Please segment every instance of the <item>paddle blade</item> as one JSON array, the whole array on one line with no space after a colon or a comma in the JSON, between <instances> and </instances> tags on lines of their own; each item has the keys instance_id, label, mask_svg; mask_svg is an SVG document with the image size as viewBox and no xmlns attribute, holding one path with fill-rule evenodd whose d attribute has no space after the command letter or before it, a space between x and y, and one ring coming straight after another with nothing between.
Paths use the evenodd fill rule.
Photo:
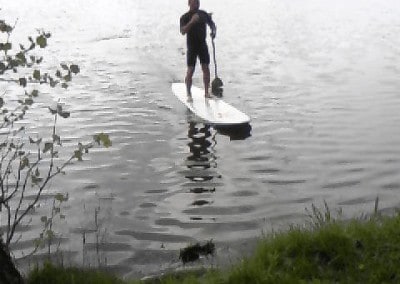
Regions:
<instances>
[{"instance_id":1,"label":"paddle blade","mask_svg":"<svg viewBox=\"0 0 400 284\"><path fill-rule=\"evenodd\" d=\"M212 81L211 87L213 96L222 97L223 91L223 83L221 79L217 77Z\"/></svg>"}]
</instances>

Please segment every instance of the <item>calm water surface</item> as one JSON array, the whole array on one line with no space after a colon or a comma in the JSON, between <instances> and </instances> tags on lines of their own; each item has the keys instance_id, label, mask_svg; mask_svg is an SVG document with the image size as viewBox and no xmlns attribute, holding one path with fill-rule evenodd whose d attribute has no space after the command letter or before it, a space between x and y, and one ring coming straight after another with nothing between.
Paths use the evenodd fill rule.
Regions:
<instances>
[{"instance_id":1,"label":"calm water surface","mask_svg":"<svg viewBox=\"0 0 400 284\"><path fill-rule=\"evenodd\" d=\"M187 1L140 0L37 1L3 1L1 15L12 22L19 18L13 40L22 41L37 28L49 30L53 35L45 54L49 68L65 61L77 63L82 71L67 91L44 92L31 112L36 122L32 133L48 132L48 121L41 119L47 105L59 98L71 112L71 118L60 122L59 127L66 150L72 150L76 142L88 140L93 133L104 131L111 134L113 148L95 150L81 163L73 165L66 176L56 178L32 216L32 221L20 230L29 231L13 249L18 258L29 251L42 228L40 216L48 214L52 203L51 195L58 192L70 194L61 211L67 217L56 222L57 244L51 251L54 256L62 252L64 261L86 266L105 266L125 277L140 276L179 266L178 251L188 243L213 239L217 245L217 264L224 259L233 259L245 252L262 232L305 221L306 209L313 204L321 206L324 200L333 208L341 208L349 216L372 211L375 198L380 197L380 209L390 211L399 206L400 194L400 66L400 2L396 1L255 0L250 2L237 0L202 1L203 8L213 12L218 28L216 44L219 73L225 84L225 100L252 116L251 136L238 140L200 122L181 105L170 91L171 82L182 81L185 71L185 39L179 33L179 16L187 10ZM33 257L20 260L20 266L25 267L48 256L44 249ZM194 81L200 85L201 77L198 70Z\"/></svg>"}]
</instances>

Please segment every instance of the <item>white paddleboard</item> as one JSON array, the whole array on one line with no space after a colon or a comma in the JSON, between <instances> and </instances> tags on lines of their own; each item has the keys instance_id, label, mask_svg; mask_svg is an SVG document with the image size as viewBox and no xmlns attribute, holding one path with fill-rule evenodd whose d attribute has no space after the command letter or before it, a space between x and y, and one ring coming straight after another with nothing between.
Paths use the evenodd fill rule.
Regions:
<instances>
[{"instance_id":1,"label":"white paddleboard","mask_svg":"<svg viewBox=\"0 0 400 284\"><path fill-rule=\"evenodd\" d=\"M196 115L205 121L210 124L217 125L231 125L242 124L250 122L249 116L242 112L237 109L231 105L225 102L220 98L213 97L211 98L205 98L203 89L193 86L192 86L191 90L192 94L191 99L188 98L185 83L172 83L172 90L175 96Z\"/></svg>"}]
</instances>

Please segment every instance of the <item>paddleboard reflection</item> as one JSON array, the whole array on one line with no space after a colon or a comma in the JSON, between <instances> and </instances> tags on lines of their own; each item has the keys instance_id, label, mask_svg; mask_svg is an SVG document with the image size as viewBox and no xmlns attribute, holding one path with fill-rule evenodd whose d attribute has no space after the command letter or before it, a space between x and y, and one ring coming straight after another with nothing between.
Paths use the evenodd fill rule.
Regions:
<instances>
[{"instance_id":1,"label":"paddleboard reflection","mask_svg":"<svg viewBox=\"0 0 400 284\"><path fill-rule=\"evenodd\" d=\"M229 136L230 140L244 140L250 137L251 137L251 132L252 128L250 124L248 123L244 123L246 124L242 124L230 126L214 126L214 127L217 131L219 134Z\"/></svg>"}]
</instances>

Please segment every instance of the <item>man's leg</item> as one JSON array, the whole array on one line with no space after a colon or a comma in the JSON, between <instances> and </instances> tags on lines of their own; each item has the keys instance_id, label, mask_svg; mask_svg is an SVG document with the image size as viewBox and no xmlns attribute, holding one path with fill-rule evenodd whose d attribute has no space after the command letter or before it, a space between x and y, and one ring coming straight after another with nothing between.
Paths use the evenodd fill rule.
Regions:
<instances>
[{"instance_id":1,"label":"man's leg","mask_svg":"<svg viewBox=\"0 0 400 284\"><path fill-rule=\"evenodd\" d=\"M187 95L190 96L191 94L192 79L195 69L195 67L193 66L188 66L186 75L185 80L187 91Z\"/></svg>"},{"instance_id":2,"label":"man's leg","mask_svg":"<svg viewBox=\"0 0 400 284\"><path fill-rule=\"evenodd\" d=\"M186 75L185 80L187 91L187 95L191 97L192 78L195 71L195 67L197 58L197 53L195 49L191 48L188 47L187 52L187 71Z\"/></svg>"},{"instance_id":3,"label":"man's leg","mask_svg":"<svg viewBox=\"0 0 400 284\"><path fill-rule=\"evenodd\" d=\"M209 64L202 64L203 78L204 87L205 91L205 97L210 97L209 92L210 79L210 75Z\"/></svg>"},{"instance_id":4,"label":"man's leg","mask_svg":"<svg viewBox=\"0 0 400 284\"><path fill-rule=\"evenodd\" d=\"M200 62L202 67L203 75L203 80L205 92L205 97L210 97L209 93L210 77L210 72L209 68L210 60L210 56L208 50L207 44L204 41L204 43L199 49L199 54Z\"/></svg>"}]
</instances>

